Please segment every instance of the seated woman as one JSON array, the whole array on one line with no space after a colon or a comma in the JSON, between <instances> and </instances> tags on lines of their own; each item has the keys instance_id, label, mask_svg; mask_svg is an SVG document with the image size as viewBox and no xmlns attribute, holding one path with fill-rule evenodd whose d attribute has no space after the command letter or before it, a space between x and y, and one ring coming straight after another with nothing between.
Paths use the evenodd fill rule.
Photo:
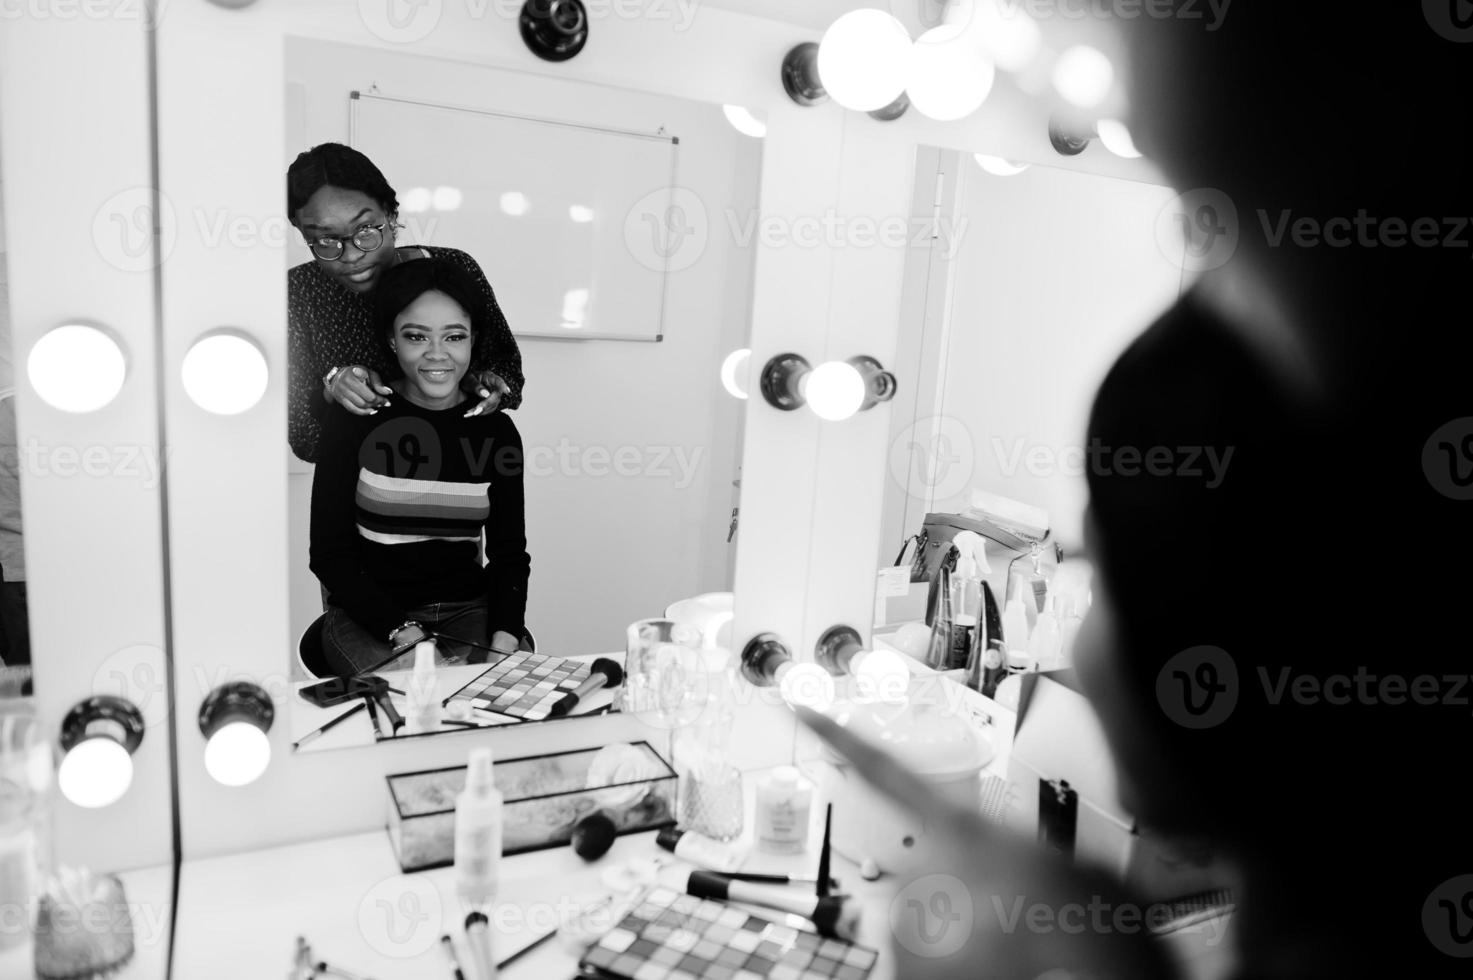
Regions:
<instances>
[{"instance_id":1,"label":"seated woman","mask_svg":"<svg viewBox=\"0 0 1473 980\"><path fill-rule=\"evenodd\" d=\"M452 261L434 257L388 268L375 294L377 329L401 376L388 381L397 396L373 415L360 417L335 406L326 416L311 501L310 566L327 591L323 652L334 673L343 676L410 665L413 645L434 635L441 662L477 662L487 658L486 645L502 653L516 650L522 635L530 564L524 532L523 447L517 428L505 413L467 418L461 381L470 367L477 332L485 328L486 306L473 280ZM486 563L478 559L483 531Z\"/></svg>"}]
</instances>

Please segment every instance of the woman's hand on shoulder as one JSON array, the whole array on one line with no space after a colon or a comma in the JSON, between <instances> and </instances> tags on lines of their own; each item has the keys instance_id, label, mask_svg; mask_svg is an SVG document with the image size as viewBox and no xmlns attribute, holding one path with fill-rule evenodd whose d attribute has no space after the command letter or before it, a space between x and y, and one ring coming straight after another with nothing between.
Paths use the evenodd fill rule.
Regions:
<instances>
[{"instance_id":1,"label":"woman's hand on shoulder","mask_svg":"<svg viewBox=\"0 0 1473 980\"><path fill-rule=\"evenodd\" d=\"M482 400L464 414L468 417L492 414L498 410L504 397L510 394L511 388L500 376L490 371L483 371L479 376L475 392Z\"/></svg>"},{"instance_id":2,"label":"woman's hand on shoulder","mask_svg":"<svg viewBox=\"0 0 1473 980\"><path fill-rule=\"evenodd\" d=\"M342 367L332 375L330 383L325 386L325 393L329 399L335 401L352 414L359 415L369 415L390 404L388 396L393 394L392 389L385 385L377 372L360 365Z\"/></svg>"}]
</instances>

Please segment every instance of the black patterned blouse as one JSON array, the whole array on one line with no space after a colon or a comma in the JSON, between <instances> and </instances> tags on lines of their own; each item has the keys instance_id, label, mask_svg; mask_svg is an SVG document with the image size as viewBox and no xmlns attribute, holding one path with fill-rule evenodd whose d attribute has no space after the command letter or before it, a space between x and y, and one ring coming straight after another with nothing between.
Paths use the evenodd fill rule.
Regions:
<instances>
[{"instance_id":1,"label":"black patterned blouse","mask_svg":"<svg viewBox=\"0 0 1473 980\"><path fill-rule=\"evenodd\" d=\"M378 372L385 380L398 375L398 365L374 330L372 294L355 294L338 285L310 261L288 270L288 330L289 442L294 453L305 462L317 462L323 415L332 406L324 399L322 377L335 366L362 365ZM490 313L480 321L491 325L489 330L478 330L469 375L489 369L505 381L511 390L502 400L501 409L515 409L521 404L524 381L519 348L484 274L471 255L453 248L416 246L400 250L404 260L425 255L450 260L471 276L483 291Z\"/></svg>"}]
</instances>

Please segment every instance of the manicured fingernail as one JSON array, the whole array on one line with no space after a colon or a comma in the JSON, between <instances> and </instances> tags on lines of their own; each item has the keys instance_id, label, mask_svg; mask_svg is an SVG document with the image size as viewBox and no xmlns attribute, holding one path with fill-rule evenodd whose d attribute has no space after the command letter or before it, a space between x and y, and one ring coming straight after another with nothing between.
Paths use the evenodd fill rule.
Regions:
<instances>
[{"instance_id":1,"label":"manicured fingernail","mask_svg":"<svg viewBox=\"0 0 1473 980\"><path fill-rule=\"evenodd\" d=\"M480 414L481 409L479 405L465 413L465 417L469 417L474 416Z\"/></svg>"}]
</instances>

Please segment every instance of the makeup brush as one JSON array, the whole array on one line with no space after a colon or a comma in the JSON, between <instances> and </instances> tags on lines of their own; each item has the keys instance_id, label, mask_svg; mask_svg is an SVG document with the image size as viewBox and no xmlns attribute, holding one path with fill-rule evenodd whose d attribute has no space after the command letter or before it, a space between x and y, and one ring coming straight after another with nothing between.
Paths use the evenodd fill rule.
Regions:
<instances>
[{"instance_id":1,"label":"makeup brush","mask_svg":"<svg viewBox=\"0 0 1473 980\"><path fill-rule=\"evenodd\" d=\"M695 870L689 874L686 892L694 897L746 903L801 916L813 922L819 934L826 937L854 941L858 933L861 905L849 896L811 896L784 889L733 880L714 872Z\"/></svg>"},{"instance_id":2,"label":"makeup brush","mask_svg":"<svg viewBox=\"0 0 1473 980\"><path fill-rule=\"evenodd\" d=\"M816 897L822 898L830 895L832 883L830 875L831 859L830 841L832 808L832 803L827 803L825 813L824 833L821 846L819 864L817 872Z\"/></svg>"},{"instance_id":3,"label":"makeup brush","mask_svg":"<svg viewBox=\"0 0 1473 980\"><path fill-rule=\"evenodd\" d=\"M623 681L623 670L617 662L608 658L598 658L591 664L589 677L582 682L577 689L564 695L550 706L549 717L559 717L566 716L574 710L582 699L606 687L611 689L619 687Z\"/></svg>"}]
</instances>

